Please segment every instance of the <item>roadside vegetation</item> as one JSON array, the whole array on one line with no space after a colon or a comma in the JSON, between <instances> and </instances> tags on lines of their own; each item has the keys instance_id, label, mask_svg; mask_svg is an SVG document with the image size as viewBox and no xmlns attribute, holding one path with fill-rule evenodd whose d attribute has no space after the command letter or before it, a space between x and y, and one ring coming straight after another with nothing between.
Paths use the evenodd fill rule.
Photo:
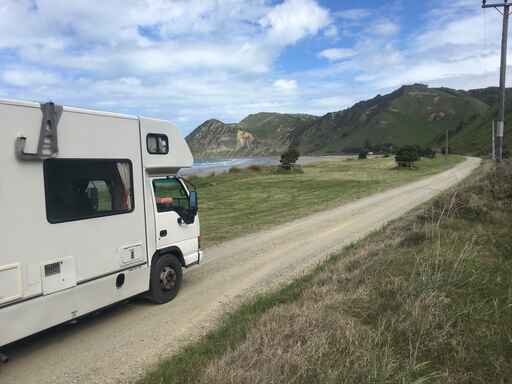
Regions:
<instances>
[{"instance_id":1,"label":"roadside vegetation","mask_svg":"<svg viewBox=\"0 0 512 384\"><path fill-rule=\"evenodd\" d=\"M170 359L164 361L144 378L141 383L387 383L507 383L512 375L512 243L512 161L497 168L486 163L464 184L334 256L311 272L274 292L258 296L226 316L217 328Z\"/></svg>"},{"instance_id":2,"label":"roadside vegetation","mask_svg":"<svg viewBox=\"0 0 512 384\"><path fill-rule=\"evenodd\" d=\"M207 246L265 228L282 223L390 188L394 187L446 170L462 160L460 156L439 156L435 159L423 159L417 162L415 169L398 170L395 161L391 158L380 158L365 160L344 160L318 163L282 172L280 168L255 166L248 169L234 168L227 174L212 176L191 178L191 182L197 186L199 194L201 228L203 244Z\"/></svg>"}]
</instances>

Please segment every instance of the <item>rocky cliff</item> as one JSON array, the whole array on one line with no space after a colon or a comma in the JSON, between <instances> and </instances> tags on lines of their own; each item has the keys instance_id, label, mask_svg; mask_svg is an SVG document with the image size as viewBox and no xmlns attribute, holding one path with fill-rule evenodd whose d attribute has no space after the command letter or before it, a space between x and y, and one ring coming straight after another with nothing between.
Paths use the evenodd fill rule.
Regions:
<instances>
[{"instance_id":1,"label":"rocky cliff","mask_svg":"<svg viewBox=\"0 0 512 384\"><path fill-rule=\"evenodd\" d=\"M250 115L238 123L228 124L216 119L208 120L195 129L186 139L189 144L196 158L219 158L247 156L279 155L294 141L294 131L299 127L307 126L317 119L315 116L271 113L259 113Z\"/></svg>"}]
</instances>

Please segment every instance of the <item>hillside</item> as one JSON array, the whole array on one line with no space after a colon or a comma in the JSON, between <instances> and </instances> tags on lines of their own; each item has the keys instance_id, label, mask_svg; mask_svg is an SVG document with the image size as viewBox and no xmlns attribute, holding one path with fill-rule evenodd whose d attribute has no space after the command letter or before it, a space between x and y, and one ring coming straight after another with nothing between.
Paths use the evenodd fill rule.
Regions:
<instances>
[{"instance_id":1,"label":"hillside","mask_svg":"<svg viewBox=\"0 0 512 384\"><path fill-rule=\"evenodd\" d=\"M491 111L489 106L496 102L496 92L492 88L466 92L445 88L433 88L420 84L413 84L399 89L386 95L379 95L372 99L359 102L345 110L329 113L321 117L297 114L259 113L250 115L237 124L227 124L217 120L208 120L193 131L187 138L195 156L200 158L271 155L279 154L291 144L298 145L302 154L328 154L354 152L368 145L377 145L390 144L396 146L415 144L438 147L442 144L445 131L449 130L454 138L454 147L463 153L467 150L480 151L485 142L479 134L474 146L469 144L471 140L464 138L462 130L469 129L483 132L480 123L488 122ZM455 141L455 135L461 137ZM473 136L467 132L468 138Z\"/></svg>"},{"instance_id":2,"label":"hillside","mask_svg":"<svg viewBox=\"0 0 512 384\"><path fill-rule=\"evenodd\" d=\"M187 136L187 140L195 157L200 158L247 156L270 155L276 155L282 153L290 144L293 140L295 130L311 125L319 117L302 114L290 114L268 113L263 112L248 116L239 123L229 124L214 119L206 121Z\"/></svg>"},{"instance_id":3,"label":"hillside","mask_svg":"<svg viewBox=\"0 0 512 384\"><path fill-rule=\"evenodd\" d=\"M484 113L488 110L488 105L466 93L443 88L431 88L421 85L403 87L385 96L379 95L370 100L361 102L346 110L327 114L303 132L300 136L300 146L303 153L333 153L357 150L369 143L373 145L389 143L398 146L409 144L418 144L423 146L432 145L440 135L442 136L446 129L456 129L461 123Z\"/></svg>"},{"instance_id":4,"label":"hillside","mask_svg":"<svg viewBox=\"0 0 512 384\"><path fill-rule=\"evenodd\" d=\"M483 156L488 155L491 151L491 128L492 120L495 120L497 115L498 95L498 88L494 87L472 90L467 93L477 98L491 106L485 113L467 122L452 139L450 145L453 151L467 154ZM505 121L508 122L512 121L512 89L507 89L506 101L507 99ZM512 137L511 132L512 124L505 124L505 150L511 151L512 147Z\"/></svg>"}]
</instances>

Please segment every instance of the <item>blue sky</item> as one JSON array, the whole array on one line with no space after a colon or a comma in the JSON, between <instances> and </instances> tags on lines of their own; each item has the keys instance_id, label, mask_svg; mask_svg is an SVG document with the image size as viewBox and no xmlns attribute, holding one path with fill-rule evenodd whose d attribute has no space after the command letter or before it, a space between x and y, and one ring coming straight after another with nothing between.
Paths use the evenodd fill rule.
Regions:
<instances>
[{"instance_id":1,"label":"blue sky","mask_svg":"<svg viewBox=\"0 0 512 384\"><path fill-rule=\"evenodd\" d=\"M392 1L314 0L76 0L65 2L58 0L0 0L0 98L54 101L68 105L170 119L187 133L206 119L217 118L227 122L239 121L248 114L263 111L322 114L346 108L354 103L414 82L465 89L496 85L498 81L500 18L495 9L481 10L479 0L398 0Z\"/></svg>"}]
</instances>

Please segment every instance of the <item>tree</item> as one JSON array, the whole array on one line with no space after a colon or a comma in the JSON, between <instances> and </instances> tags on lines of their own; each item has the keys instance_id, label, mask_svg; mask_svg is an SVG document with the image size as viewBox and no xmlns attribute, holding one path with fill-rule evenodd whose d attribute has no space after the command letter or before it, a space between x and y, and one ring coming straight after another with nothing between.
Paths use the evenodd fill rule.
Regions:
<instances>
[{"instance_id":1,"label":"tree","mask_svg":"<svg viewBox=\"0 0 512 384\"><path fill-rule=\"evenodd\" d=\"M420 148L418 151L418 155L421 157L431 158L431 159L435 158L436 154L435 150L434 150L431 148L426 147L424 148Z\"/></svg>"},{"instance_id":2,"label":"tree","mask_svg":"<svg viewBox=\"0 0 512 384\"><path fill-rule=\"evenodd\" d=\"M300 156L300 154L296 147L292 146L290 146L281 156L280 162L281 164L281 168L288 170L289 170L293 167Z\"/></svg>"},{"instance_id":3,"label":"tree","mask_svg":"<svg viewBox=\"0 0 512 384\"><path fill-rule=\"evenodd\" d=\"M399 167L413 167L414 163L419 160L419 155L416 146L404 146L398 150L396 154L395 159Z\"/></svg>"},{"instance_id":4,"label":"tree","mask_svg":"<svg viewBox=\"0 0 512 384\"><path fill-rule=\"evenodd\" d=\"M436 156L436 151L431 148L425 148L424 150L423 148L421 155L422 157L426 157L432 159L434 159Z\"/></svg>"}]
</instances>

